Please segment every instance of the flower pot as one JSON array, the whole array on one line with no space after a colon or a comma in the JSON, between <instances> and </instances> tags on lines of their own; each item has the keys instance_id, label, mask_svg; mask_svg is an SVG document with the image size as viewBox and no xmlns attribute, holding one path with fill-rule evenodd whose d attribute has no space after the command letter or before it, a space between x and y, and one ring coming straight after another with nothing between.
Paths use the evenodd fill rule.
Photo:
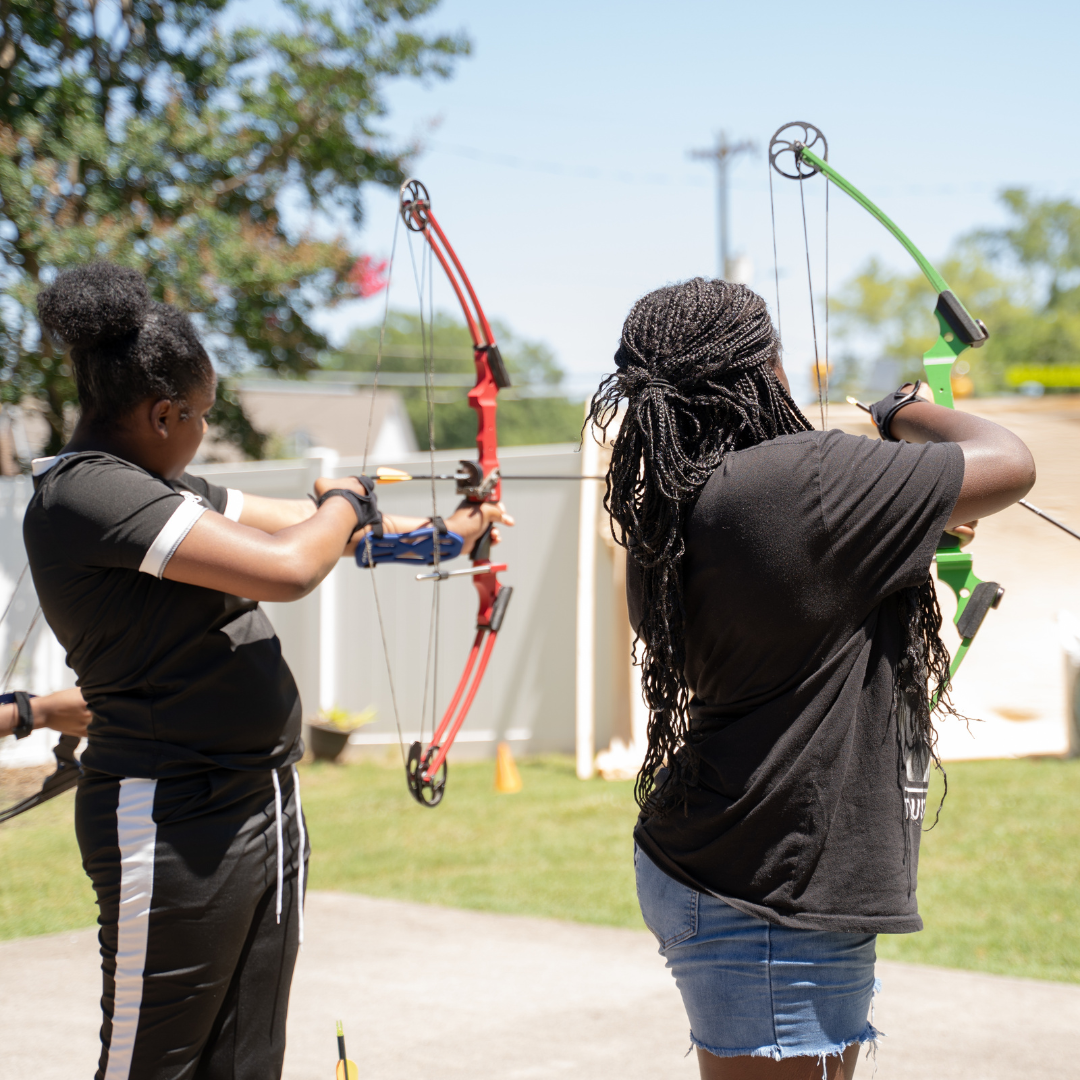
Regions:
<instances>
[{"instance_id":1,"label":"flower pot","mask_svg":"<svg viewBox=\"0 0 1080 1080\"><path fill-rule=\"evenodd\" d=\"M310 738L310 747L316 760L336 761L344 749L350 734L337 728L313 724L309 724Z\"/></svg>"}]
</instances>

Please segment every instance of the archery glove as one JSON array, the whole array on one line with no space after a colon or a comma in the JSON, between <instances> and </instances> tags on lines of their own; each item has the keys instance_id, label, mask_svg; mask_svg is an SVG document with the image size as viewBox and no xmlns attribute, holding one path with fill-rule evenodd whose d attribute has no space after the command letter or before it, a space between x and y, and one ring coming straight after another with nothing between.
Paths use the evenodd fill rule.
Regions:
<instances>
[{"instance_id":1,"label":"archery glove","mask_svg":"<svg viewBox=\"0 0 1080 1080\"><path fill-rule=\"evenodd\" d=\"M898 411L905 406L914 402L923 400L917 395L921 385L921 380L915 382L910 390L906 390L902 387L894 391L869 407L869 412L882 440L887 441L900 441L891 435L890 428L892 420Z\"/></svg>"}]
</instances>

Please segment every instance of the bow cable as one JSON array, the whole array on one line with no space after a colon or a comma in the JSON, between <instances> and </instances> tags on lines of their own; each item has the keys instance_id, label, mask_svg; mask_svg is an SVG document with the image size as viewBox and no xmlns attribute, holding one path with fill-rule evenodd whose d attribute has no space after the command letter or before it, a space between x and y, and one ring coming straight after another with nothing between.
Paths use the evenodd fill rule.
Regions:
<instances>
[{"instance_id":1,"label":"bow cable","mask_svg":"<svg viewBox=\"0 0 1080 1080\"><path fill-rule=\"evenodd\" d=\"M387 273L386 295L377 351L376 363L369 406L369 411L361 473L365 474L370 447L375 401L382 361L386 327L388 318L390 291L398 233L398 216L395 214L395 224ZM395 720L403 766L406 765L404 742L397 697L384 622L375 574L371 573L369 577L371 582ZM363 537L369 566L374 569L371 541L371 529Z\"/></svg>"},{"instance_id":2,"label":"bow cable","mask_svg":"<svg viewBox=\"0 0 1080 1080\"><path fill-rule=\"evenodd\" d=\"M815 362L814 373L817 390L822 431L827 430L828 403L828 366L827 343L824 379L819 354L814 293L812 282L810 251L804 188L805 178L800 178L799 187L809 299ZM828 292L827 259L828 213L828 187L826 186L826 291L825 298L827 319Z\"/></svg>"},{"instance_id":3,"label":"bow cable","mask_svg":"<svg viewBox=\"0 0 1080 1080\"><path fill-rule=\"evenodd\" d=\"M437 533L436 522L438 518L437 494L435 482L434 361L435 352L434 343L435 319L433 292L434 275L430 244L422 245L419 273L417 269L411 234L407 239L414 279L417 288L420 316L421 348L425 382L431 501L431 522ZM432 551L434 571L434 586L428 636L428 648L425 669L424 686L420 714L420 740L423 744L430 692L432 733L436 726L439 639L441 620L441 583L443 576L440 570L441 548L437 535ZM424 299L425 282L428 290L427 316L425 320Z\"/></svg>"}]
</instances>

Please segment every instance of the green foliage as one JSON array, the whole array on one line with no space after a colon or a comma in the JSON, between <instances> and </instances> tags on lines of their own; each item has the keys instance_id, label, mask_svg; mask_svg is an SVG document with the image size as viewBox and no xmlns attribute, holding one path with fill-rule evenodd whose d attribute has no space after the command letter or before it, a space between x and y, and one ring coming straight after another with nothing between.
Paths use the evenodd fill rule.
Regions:
<instances>
[{"instance_id":1,"label":"green foliage","mask_svg":"<svg viewBox=\"0 0 1080 1080\"><path fill-rule=\"evenodd\" d=\"M553 757L519 762L524 788L513 796L494 792L494 762L451 764L446 800L433 812L419 807L407 792L400 763L339 766L316 763L302 771L303 796L312 839L311 887L508 913L545 916L622 926L642 926L635 895L631 833L637 812L630 782L578 781L570 759ZM365 828L364 823L379 822L378 828Z\"/></svg>"},{"instance_id":2,"label":"green foliage","mask_svg":"<svg viewBox=\"0 0 1080 1080\"><path fill-rule=\"evenodd\" d=\"M497 321L491 325L513 385L500 393L498 413L499 445L523 445L578 441L584 417L582 407L560 395L563 372L547 346L516 337L509 328ZM423 375L425 340L434 358L435 375L458 375L471 382L475 372L471 339L465 321L440 312L422 328L419 314L396 311L388 315L382 345L382 371ZM432 397L435 444L438 448L469 447L475 444L477 420L466 399L468 386L436 386ZM323 366L341 370L374 372L378 358L381 325L356 330L345 347L327 360ZM402 388L406 406L419 446L428 447L428 418L427 395L423 386Z\"/></svg>"},{"instance_id":3,"label":"green foliage","mask_svg":"<svg viewBox=\"0 0 1080 1080\"><path fill-rule=\"evenodd\" d=\"M52 432L50 452L60 447L75 391L63 356L39 340L34 314L35 295L57 270L96 258L112 259L146 273L155 297L197 313L225 371L253 361L274 369L300 373L313 368L326 340L311 326L312 311L353 293L346 277L354 259L343 240L289 235L279 212L284 193L308 212L327 211L356 226L363 219L362 186L366 181L395 186L402 180L407 150L390 146L375 124L385 110L381 94L390 79L448 75L451 58L469 50L462 37L421 36L408 24L434 7L437 0L361 0L322 7L300 0L281 0L290 21L285 29L221 31L216 23L228 0L129 0L110 6L91 0L7 0L0 15L0 262L6 303L0 307L0 380L6 402L32 396L43 401ZM223 397L213 421L255 454L261 445L234 398Z\"/></svg>"},{"instance_id":4,"label":"green foliage","mask_svg":"<svg viewBox=\"0 0 1080 1080\"><path fill-rule=\"evenodd\" d=\"M1080 308L1080 207L1069 200L1034 200L1024 189L1008 189L1000 196L1014 218L1010 227L999 230L982 230L975 237L997 256L1010 258L1037 275L1046 286L1046 309Z\"/></svg>"},{"instance_id":5,"label":"green foliage","mask_svg":"<svg viewBox=\"0 0 1080 1080\"><path fill-rule=\"evenodd\" d=\"M74 793L67 793L0 826L0 926L0 939L38 935L90 925L96 920L97 912L92 887L83 871L73 823ZM5 805L16 800L4 791ZM30 793L20 790L18 797Z\"/></svg>"},{"instance_id":6,"label":"green foliage","mask_svg":"<svg viewBox=\"0 0 1080 1080\"><path fill-rule=\"evenodd\" d=\"M947 764L949 792L937 827L923 835L919 877L919 906L926 928L922 933L879 938L879 955L885 958L1080 983L1080 760L1031 759ZM935 806L941 794L940 780L936 774L927 805Z\"/></svg>"},{"instance_id":7,"label":"green foliage","mask_svg":"<svg viewBox=\"0 0 1080 1080\"><path fill-rule=\"evenodd\" d=\"M1080 371L1080 207L1069 201L1033 201L1024 191L1008 191L1001 195L1015 222L1001 231L981 230L961 239L940 269L954 292L971 312L989 326L992 336L982 348L965 352L954 370L960 376L969 374L978 394L1013 389L1037 368L1046 376L1037 380L1050 389L1077 388L1076 374ZM937 334L933 291L920 272L893 274L873 260L848 283L832 304L840 339L875 341L880 356L902 361L905 378L921 376L921 357Z\"/></svg>"}]
</instances>

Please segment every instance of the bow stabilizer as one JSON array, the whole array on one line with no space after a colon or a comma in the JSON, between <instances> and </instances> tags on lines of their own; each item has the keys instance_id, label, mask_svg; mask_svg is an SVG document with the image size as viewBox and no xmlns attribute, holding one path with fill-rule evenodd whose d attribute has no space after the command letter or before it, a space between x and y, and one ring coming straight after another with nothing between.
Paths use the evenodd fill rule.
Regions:
<instances>
[{"instance_id":1,"label":"bow stabilizer","mask_svg":"<svg viewBox=\"0 0 1080 1080\"><path fill-rule=\"evenodd\" d=\"M769 143L769 165L781 176L803 182L819 173L870 213L902 244L938 295L934 313L938 323L939 335L923 357L926 380L938 405L955 408L951 379L952 366L968 347L980 348L990 336L985 325L969 313L938 271L907 236L880 208L829 164L826 138L817 126L804 122L791 122L778 129ZM996 582L981 581L974 573L971 553L961 549L959 538L944 533L936 552L937 575L956 595L957 607L954 622L961 639L950 665L950 675L955 674L990 608L997 608L1005 590Z\"/></svg>"}]
</instances>

